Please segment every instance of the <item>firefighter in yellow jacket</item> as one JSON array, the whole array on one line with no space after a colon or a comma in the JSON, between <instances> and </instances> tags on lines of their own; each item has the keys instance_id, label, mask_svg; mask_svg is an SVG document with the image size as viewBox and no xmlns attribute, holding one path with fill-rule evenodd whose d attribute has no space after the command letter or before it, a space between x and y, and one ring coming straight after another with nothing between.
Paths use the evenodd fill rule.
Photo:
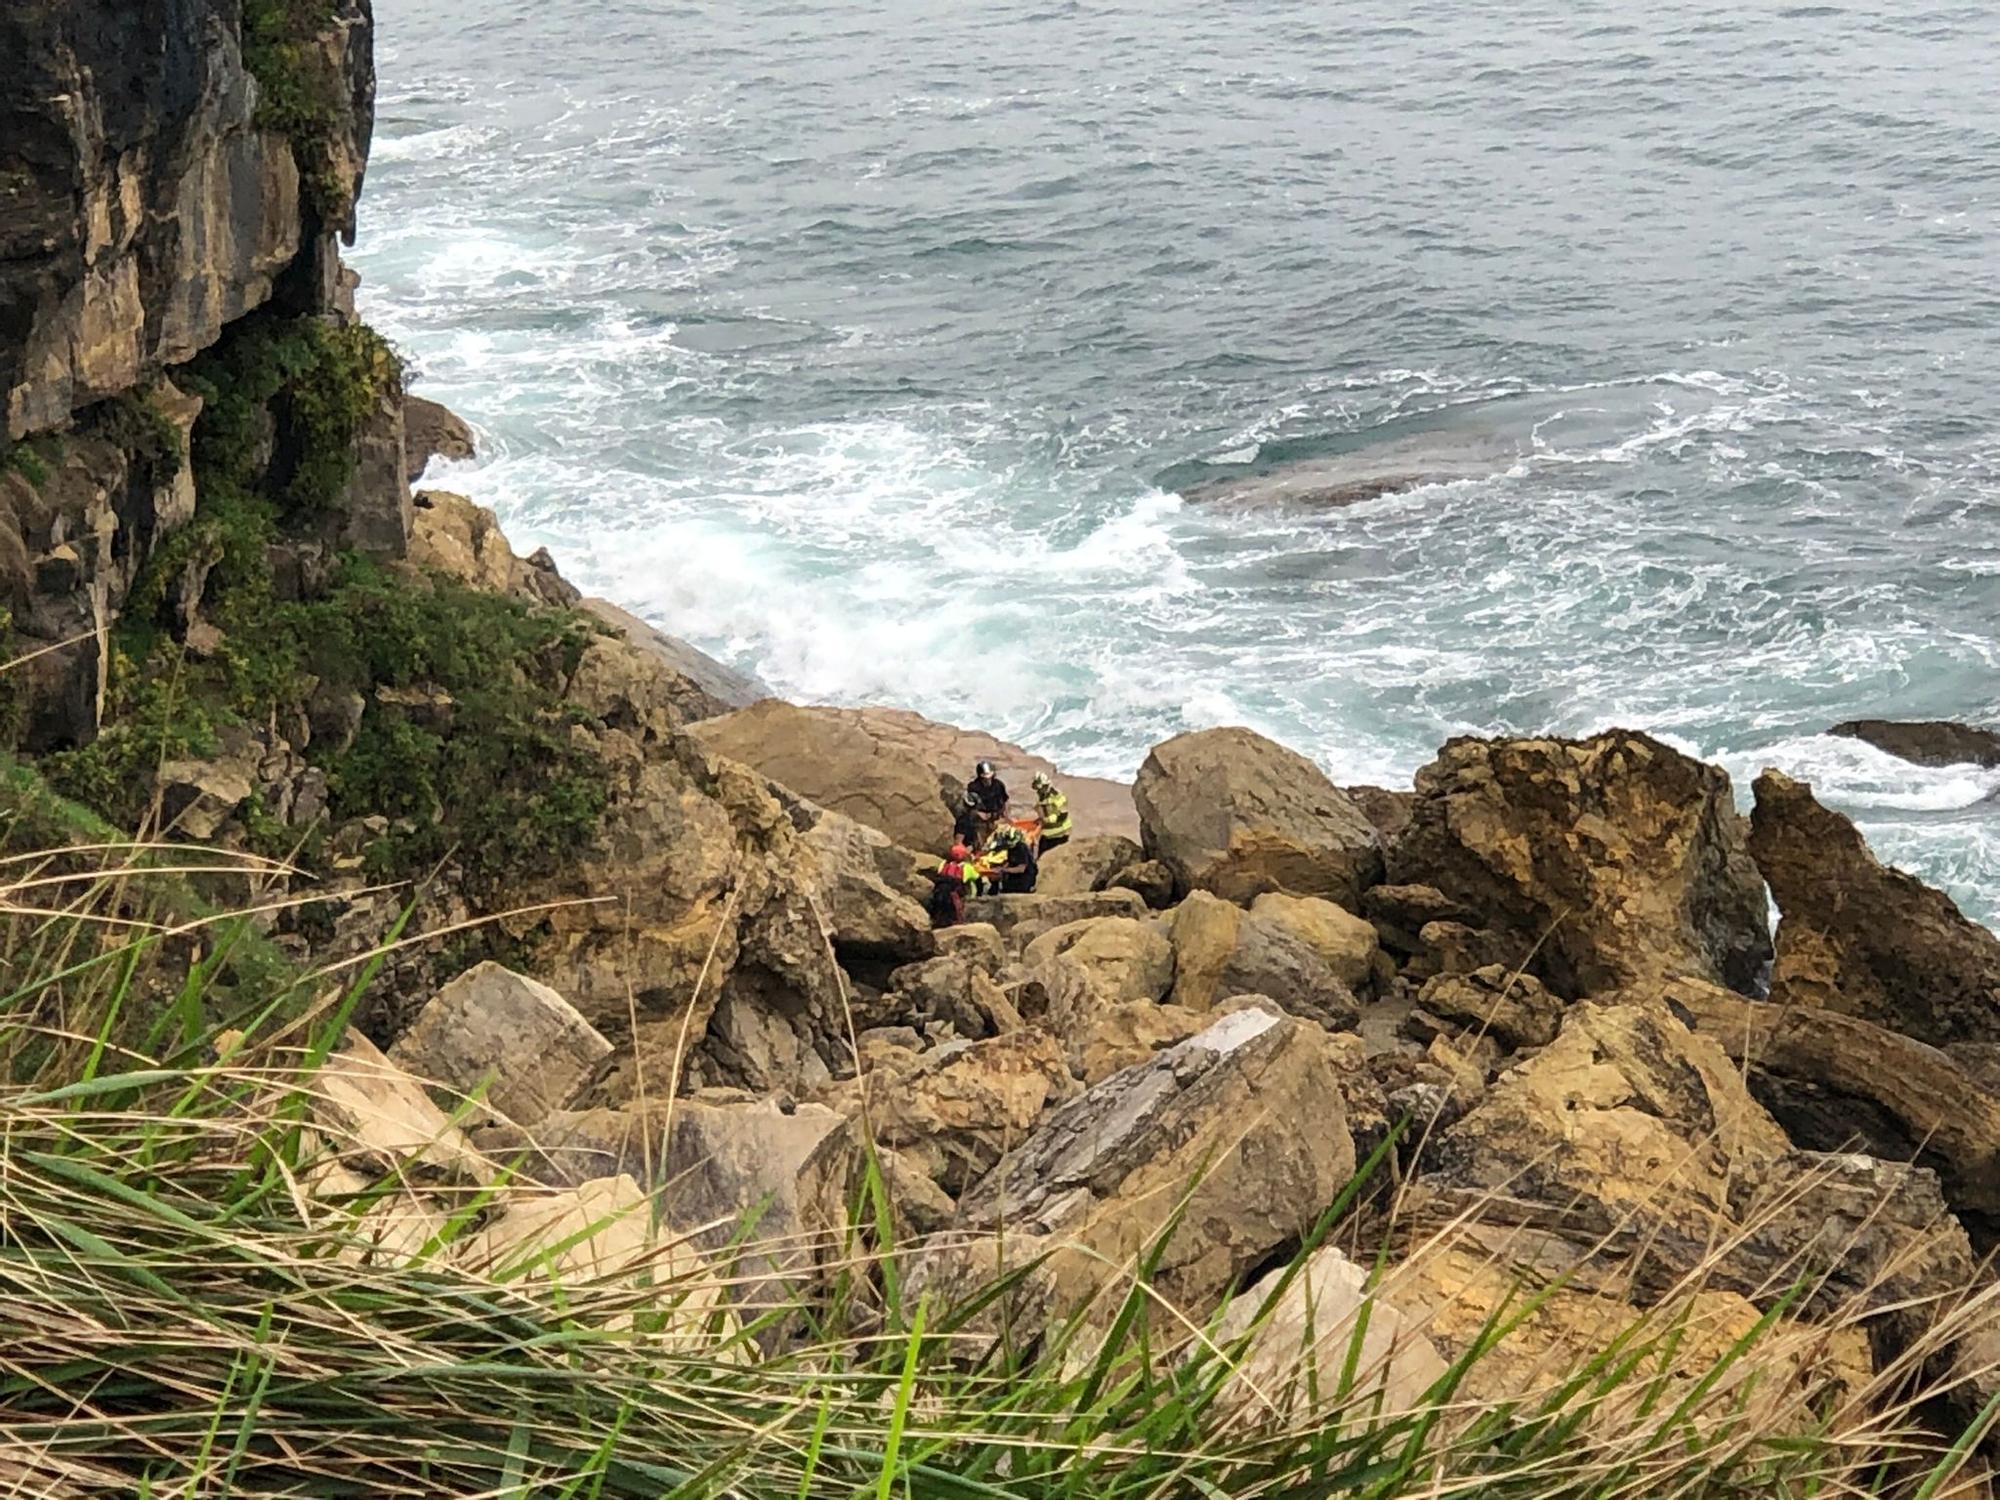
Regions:
<instances>
[{"instance_id":1,"label":"firefighter in yellow jacket","mask_svg":"<svg viewBox=\"0 0 2000 1500\"><path fill-rule=\"evenodd\" d=\"M1039 843L1039 852L1043 854L1068 842L1072 833L1072 825L1066 797L1046 773L1038 773L1033 779L1033 787L1037 797L1041 821Z\"/></svg>"}]
</instances>

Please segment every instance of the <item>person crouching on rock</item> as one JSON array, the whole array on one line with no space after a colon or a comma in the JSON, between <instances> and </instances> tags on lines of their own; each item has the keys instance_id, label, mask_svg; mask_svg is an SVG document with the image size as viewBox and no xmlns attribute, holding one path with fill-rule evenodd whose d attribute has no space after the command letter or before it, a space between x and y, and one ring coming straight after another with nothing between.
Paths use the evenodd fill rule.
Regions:
<instances>
[{"instance_id":1,"label":"person crouching on rock","mask_svg":"<svg viewBox=\"0 0 2000 1500\"><path fill-rule=\"evenodd\" d=\"M971 852L983 847L992 824L985 813L976 793L969 789L963 795L961 805L955 817L953 834L956 842L965 846Z\"/></svg>"},{"instance_id":2,"label":"person crouching on rock","mask_svg":"<svg viewBox=\"0 0 2000 1500\"><path fill-rule=\"evenodd\" d=\"M934 928L945 928L964 922L967 892L979 880L972 854L963 842L955 843L931 876L933 887L928 903L928 911Z\"/></svg>"},{"instance_id":3,"label":"person crouching on rock","mask_svg":"<svg viewBox=\"0 0 2000 1500\"><path fill-rule=\"evenodd\" d=\"M1034 892L1038 877L1038 862L1036 854L1025 835L1010 823L1002 823L996 828L994 849L999 861L993 873L1002 894L1028 894Z\"/></svg>"},{"instance_id":4,"label":"person crouching on rock","mask_svg":"<svg viewBox=\"0 0 2000 1500\"><path fill-rule=\"evenodd\" d=\"M1072 824L1065 794L1061 792L1046 773L1037 773L1032 783L1037 796L1040 818L1039 852L1044 854L1068 842L1072 833Z\"/></svg>"}]
</instances>

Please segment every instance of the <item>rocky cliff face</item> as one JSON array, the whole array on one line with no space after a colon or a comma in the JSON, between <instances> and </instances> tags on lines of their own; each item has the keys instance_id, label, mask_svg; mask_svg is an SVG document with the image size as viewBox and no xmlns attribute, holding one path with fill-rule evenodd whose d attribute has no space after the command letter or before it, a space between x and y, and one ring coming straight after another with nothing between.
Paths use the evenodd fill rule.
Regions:
<instances>
[{"instance_id":1,"label":"rocky cliff face","mask_svg":"<svg viewBox=\"0 0 2000 1500\"><path fill-rule=\"evenodd\" d=\"M245 18L240 0L144 0L132 5L23 0L0 13L0 134L10 147L0 170L0 380L9 439L59 426L76 410L125 391L212 345L229 322L279 296L301 313L329 308L336 264L329 237L351 229L373 115L372 22L369 0L329 2L309 40L274 37L268 50L288 75L259 80L245 64ZM286 132L278 95L296 89L313 95L313 130Z\"/></svg>"},{"instance_id":2,"label":"rocky cliff face","mask_svg":"<svg viewBox=\"0 0 2000 1500\"><path fill-rule=\"evenodd\" d=\"M303 319L340 316L339 236L351 234L372 126L374 91L371 0L20 0L0 19L0 349L0 651L30 660L13 674L12 720L0 715L0 738L39 752L85 742L100 730L115 659L111 633L151 557L195 517L194 432L204 381L189 369L254 312ZM411 523L402 472L401 387L385 357L366 421L336 438L355 458L323 547L399 556ZM197 625L212 538L189 548L188 571L169 582L168 615L177 640ZM252 444L264 469L281 474L302 444L279 425Z\"/></svg>"}]
</instances>

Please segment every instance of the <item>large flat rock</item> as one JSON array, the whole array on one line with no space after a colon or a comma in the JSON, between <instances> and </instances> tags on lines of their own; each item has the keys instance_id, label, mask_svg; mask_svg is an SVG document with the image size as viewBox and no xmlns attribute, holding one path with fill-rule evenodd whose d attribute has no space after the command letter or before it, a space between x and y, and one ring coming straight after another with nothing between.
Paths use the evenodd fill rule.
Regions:
<instances>
[{"instance_id":1,"label":"large flat rock","mask_svg":"<svg viewBox=\"0 0 2000 1500\"><path fill-rule=\"evenodd\" d=\"M698 725L693 732L713 751L744 763L811 800L874 827L901 845L940 852L950 841L952 804L980 760L991 760L1008 786L1017 815L1033 810L1032 777L1039 771L1054 776L1067 794L1078 834L1116 834L1136 839L1138 827L1129 789L1120 783L1065 775L1048 760L982 733L941 724L905 710L800 706L770 699Z\"/></svg>"}]
</instances>

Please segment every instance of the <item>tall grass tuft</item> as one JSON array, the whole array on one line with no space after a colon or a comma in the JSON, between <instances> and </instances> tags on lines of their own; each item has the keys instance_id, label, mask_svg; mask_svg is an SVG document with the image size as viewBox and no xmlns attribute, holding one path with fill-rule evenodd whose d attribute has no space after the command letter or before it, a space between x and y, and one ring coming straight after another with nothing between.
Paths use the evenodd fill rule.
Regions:
<instances>
[{"instance_id":1,"label":"tall grass tuft","mask_svg":"<svg viewBox=\"0 0 2000 1500\"><path fill-rule=\"evenodd\" d=\"M1548 1285L1502 1302L1413 1402L1393 1406L1362 1356L1366 1319L1286 1390L1253 1388L1245 1372L1279 1302L1336 1233L1366 1264L1394 1227L1369 1223L1359 1185L1321 1219L1245 1321L1190 1326L1154 1298L1145 1275L1161 1247L1106 1272L1096 1308L1025 1347L976 1332L1022 1273L946 1303L908 1291L879 1172L867 1175L877 1200L815 1286L740 1322L719 1315L746 1258L665 1256L640 1274L568 1279L470 1267L453 1249L476 1228L478 1201L415 1253L391 1258L315 1200L310 1183L324 1143L310 1104L369 970L320 976L233 964L255 922L189 905L188 880L261 882L269 867L215 850L105 843L4 855L0 886L0 1480L19 1494L505 1496L1140 1500L1144 1497L1535 1497L1969 1495L1978 1425L1954 1442L1928 1428L1944 1352L1972 1311L1943 1314L1929 1340L1851 1389L1796 1378L1802 1347L1860 1323L1858 1307L1810 1329L1782 1317L1795 1294L1699 1368L1680 1360L1705 1292L1700 1273L1604 1337L1602 1349L1503 1398L1472 1399L1481 1374L1568 1288ZM393 1163L349 1207L398 1190Z\"/></svg>"}]
</instances>

